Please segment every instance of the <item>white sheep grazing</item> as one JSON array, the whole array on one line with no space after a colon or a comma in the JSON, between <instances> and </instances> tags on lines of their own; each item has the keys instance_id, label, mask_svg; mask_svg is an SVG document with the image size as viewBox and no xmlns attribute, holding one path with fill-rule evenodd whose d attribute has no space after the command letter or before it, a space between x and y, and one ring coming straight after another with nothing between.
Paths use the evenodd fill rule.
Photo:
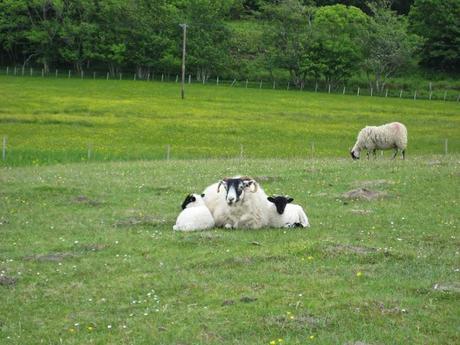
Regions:
<instances>
[{"instance_id":1,"label":"white sheep grazing","mask_svg":"<svg viewBox=\"0 0 460 345\"><path fill-rule=\"evenodd\" d=\"M269 225L272 227L308 227L310 226L308 218L303 209L300 205L292 204L291 203L294 199L290 197L286 196L273 196L266 199L271 203L269 208L271 208Z\"/></svg>"},{"instance_id":2,"label":"white sheep grazing","mask_svg":"<svg viewBox=\"0 0 460 345\"><path fill-rule=\"evenodd\" d=\"M231 178L226 178L217 183L207 187L204 192L205 196L204 201L213 215L217 226L222 226L226 228L247 228L254 229L263 227L268 225L268 205L266 194L256 181L251 178L238 176Z\"/></svg>"},{"instance_id":3,"label":"white sheep grazing","mask_svg":"<svg viewBox=\"0 0 460 345\"><path fill-rule=\"evenodd\" d=\"M393 148L395 150L392 159L394 159L397 155L399 150L401 150L403 159L405 159L405 152L407 145L407 129L402 123L396 122L391 123L380 126L368 126L362 129L359 133L355 144L350 153L353 159L359 159L361 149L367 149L367 157L369 160L369 154L371 150L376 158L376 150L379 149L384 150Z\"/></svg>"},{"instance_id":4,"label":"white sheep grazing","mask_svg":"<svg viewBox=\"0 0 460 345\"><path fill-rule=\"evenodd\" d=\"M200 195L196 194L189 194L187 196L182 204L182 210L177 218L176 223L173 227L173 230L180 231L186 231L203 230L208 229L214 227L215 223L213 217L211 213L205 204L203 200L204 194Z\"/></svg>"}]
</instances>

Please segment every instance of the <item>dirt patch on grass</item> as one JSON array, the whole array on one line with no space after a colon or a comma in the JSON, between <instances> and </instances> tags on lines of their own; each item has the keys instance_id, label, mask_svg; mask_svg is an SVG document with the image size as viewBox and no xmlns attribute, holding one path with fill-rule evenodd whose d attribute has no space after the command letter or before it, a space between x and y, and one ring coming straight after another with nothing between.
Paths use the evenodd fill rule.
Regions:
<instances>
[{"instance_id":1,"label":"dirt patch on grass","mask_svg":"<svg viewBox=\"0 0 460 345\"><path fill-rule=\"evenodd\" d=\"M235 304L235 301L233 300L224 300L221 305L222 306L227 306Z\"/></svg>"},{"instance_id":2,"label":"dirt patch on grass","mask_svg":"<svg viewBox=\"0 0 460 345\"><path fill-rule=\"evenodd\" d=\"M92 207L98 206L102 204L102 202L94 199L91 199L84 195L79 195L72 200L73 202L73 203L85 205L94 206Z\"/></svg>"},{"instance_id":3,"label":"dirt patch on grass","mask_svg":"<svg viewBox=\"0 0 460 345\"><path fill-rule=\"evenodd\" d=\"M456 282L452 283L438 283L433 286L434 291L449 292L456 293L460 293L460 283Z\"/></svg>"},{"instance_id":4,"label":"dirt patch on grass","mask_svg":"<svg viewBox=\"0 0 460 345\"><path fill-rule=\"evenodd\" d=\"M389 195L385 192L375 191L365 188L358 188L342 194L342 197L347 200L359 200L370 201L384 198L388 196Z\"/></svg>"},{"instance_id":5,"label":"dirt patch on grass","mask_svg":"<svg viewBox=\"0 0 460 345\"><path fill-rule=\"evenodd\" d=\"M76 256L72 253L66 252L60 252L56 253L52 253L40 255L35 255L25 256L24 258L25 260L29 260L43 262L59 262L64 260L65 259L74 257Z\"/></svg>"},{"instance_id":6,"label":"dirt patch on grass","mask_svg":"<svg viewBox=\"0 0 460 345\"><path fill-rule=\"evenodd\" d=\"M280 176L255 176L254 179L255 180L258 182L271 182L283 180L282 179Z\"/></svg>"},{"instance_id":7,"label":"dirt patch on grass","mask_svg":"<svg viewBox=\"0 0 460 345\"><path fill-rule=\"evenodd\" d=\"M4 275L0 275L0 286L10 287L16 285L18 279Z\"/></svg>"},{"instance_id":8,"label":"dirt patch on grass","mask_svg":"<svg viewBox=\"0 0 460 345\"><path fill-rule=\"evenodd\" d=\"M152 216L135 216L126 218L116 221L113 225L116 227L123 227L144 226L157 226L163 224L164 224L165 220L164 219L160 219Z\"/></svg>"},{"instance_id":9,"label":"dirt patch on grass","mask_svg":"<svg viewBox=\"0 0 460 345\"><path fill-rule=\"evenodd\" d=\"M283 329L301 330L306 329L315 329L325 327L327 323L325 319L318 318L314 316L307 314L293 315L289 314L289 315L274 316L266 319L266 322L269 326L276 327Z\"/></svg>"},{"instance_id":10,"label":"dirt patch on grass","mask_svg":"<svg viewBox=\"0 0 460 345\"><path fill-rule=\"evenodd\" d=\"M347 244L336 244L329 246L327 249L328 252L337 253L344 253L361 254L365 255L366 254L376 253L377 249L376 248L360 246L356 246Z\"/></svg>"},{"instance_id":11,"label":"dirt patch on grass","mask_svg":"<svg viewBox=\"0 0 460 345\"><path fill-rule=\"evenodd\" d=\"M106 248L107 246L103 244L86 244L84 245L78 246L77 249L83 252L93 252L100 251Z\"/></svg>"},{"instance_id":12,"label":"dirt patch on grass","mask_svg":"<svg viewBox=\"0 0 460 345\"><path fill-rule=\"evenodd\" d=\"M394 181L383 179L378 179L376 180L359 180L354 182L353 185L357 187L366 188L382 186L387 185L394 184Z\"/></svg>"},{"instance_id":13,"label":"dirt patch on grass","mask_svg":"<svg viewBox=\"0 0 460 345\"><path fill-rule=\"evenodd\" d=\"M349 211L352 213L358 215L368 215L374 212L370 210L357 209L353 209Z\"/></svg>"},{"instance_id":14,"label":"dirt patch on grass","mask_svg":"<svg viewBox=\"0 0 460 345\"><path fill-rule=\"evenodd\" d=\"M240 298L240 302L245 303L249 303L257 301L257 298L255 297L244 296Z\"/></svg>"}]
</instances>

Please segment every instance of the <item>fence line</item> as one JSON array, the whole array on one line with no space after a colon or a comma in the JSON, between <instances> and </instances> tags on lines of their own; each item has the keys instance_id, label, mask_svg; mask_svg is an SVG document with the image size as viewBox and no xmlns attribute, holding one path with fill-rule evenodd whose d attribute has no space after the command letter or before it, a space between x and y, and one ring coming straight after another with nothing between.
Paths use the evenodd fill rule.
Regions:
<instances>
[{"instance_id":1,"label":"fence line","mask_svg":"<svg viewBox=\"0 0 460 345\"><path fill-rule=\"evenodd\" d=\"M39 153L35 154L28 152L25 154L19 150L15 149L13 144L7 145L8 136L4 134L2 142L2 159L0 162L0 166L7 166L54 163L89 162L117 161L144 160L162 160L169 161L173 159L179 160L190 159L209 159L209 156L199 156L192 154L191 156L181 155L180 151L174 151L174 158L172 158L172 147L170 144L153 146L149 152L154 154L145 154L145 152L133 156L129 150L121 154L112 153L105 151L108 146L100 145L95 147L92 141L87 142L86 148L82 147L77 150L69 150L62 152L58 152L52 150L44 155ZM316 141L306 141L300 151L299 149L299 155L291 156L271 157L282 159L296 158L300 159L305 158L314 158L321 157L317 150L319 146ZM212 158L217 159L243 159L252 158L256 159L259 157L251 157L249 150L241 144L235 144L231 153L213 155ZM434 144L436 152L420 154L423 156L440 155L446 156L459 153L459 150L448 150L448 138L443 139L439 138L431 143ZM339 157L349 157L347 150ZM379 150L382 157L384 150ZM453 142L458 144L457 140Z\"/></svg>"},{"instance_id":2,"label":"fence line","mask_svg":"<svg viewBox=\"0 0 460 345\"><path fill-rule=\"evenodd\" d=\"M291 84L291 80L274 80L276 79L251 81L247 78L226 80L218 76L212 79L209 75L202 78L188 74L188 84L197 83L204 85L208 84L235 87L267 89L280 90L322 92L322 93L335 94L391 98L401 98L417 100L438 100L460 102L460 93L451 91L443 90L434 91L430 81L426 91L419 89L414 91L387 87L377 91L370 87L366 89L359 86L351 86L343 83L334 85L323 80L306 82L299 85ZM140 75L137 73L131 74L132 78L124 76L122 72L118 72L118 77L110 72L92 71L94 72L81 70L80 73L74 73L70 70L63 70L55 69L54 73L50 72L45 72L42 68L41 73L35 73L32 66L28 74L32 77L39 77L43 78L54 77L86 79L127 80L150 82L148 81L171 82L178 82L178 75L175 79L170 80L169 73L157 73L157 77L155 80L155 72L150 72ZM17 67L13 66L13 70L8 66L4 68L0 68L0 74L4 74L12 76L25 76L24 66L22 67L21 74L17 73Z\"/></svg>"}]
</instances>

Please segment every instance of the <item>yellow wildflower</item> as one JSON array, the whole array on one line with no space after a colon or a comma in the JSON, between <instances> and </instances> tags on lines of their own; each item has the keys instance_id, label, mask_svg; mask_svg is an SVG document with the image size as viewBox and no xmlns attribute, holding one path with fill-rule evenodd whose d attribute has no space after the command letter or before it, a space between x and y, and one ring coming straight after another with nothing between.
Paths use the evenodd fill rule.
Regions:
<instances>
[{"instance_id":1,"label":"yellow wildflower","mask_svg":"<svg viewBox=\"0 0 460 345\"><path fill-rule=\"evenodd\" d=\"M362 276L362 272L360 271L359 270L356 274L357 277L361 277Z\"/></svg>"}]
</instances>

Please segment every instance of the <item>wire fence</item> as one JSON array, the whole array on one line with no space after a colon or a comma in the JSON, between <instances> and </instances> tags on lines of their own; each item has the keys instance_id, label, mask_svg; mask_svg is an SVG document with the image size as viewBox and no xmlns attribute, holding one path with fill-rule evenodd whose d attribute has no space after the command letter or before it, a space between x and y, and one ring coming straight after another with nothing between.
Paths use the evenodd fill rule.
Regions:
<instances>
[{"instance_id":1,"label":"wire fence","mask_svg":"<svg viewBox=\"0 0 460 345\"><path fill-rule=\"evenodd\" d=\"M287 152L275 155L271 152L260 153L257 147L253 145L233 144L227 145L223 151L215 152L208 148L207 150L179 147L172 144L152 145L142 150L133 150L128 147L114 150L112 144L89 141L82 141L78 147L72 148L49 147L44 149L25 148L11 136L1 135L1 149L0 166L20 166L39 165L60 164L80 162L103 162L149 160L183 160L232 159L287 159L338 158L337 151L327 145L322 141L314 141L307 139L300 149L294 154ZM459 153L460 142L457 138L443 139L432 138L424 141L423 146L430 148L421 154L419 150L420 142L414 149L409 151L409 158L413 155L427 155L444 156L455 155ZM389 159L393 154L393 150L380 151L377 159ZM348 150L343 150L338 153L340 157L350 158ZM363 152L362 159L367 158Z\"/></svg>"},{"instance_id":2,"label":"wire fence","mask_svg":"<svg viewBox=\"0 0 460 345\"><path fill-rule=\"evenodd\" d=\"M388 86L378 90L371 87L364 87L353 85L330 83L324 80L310 80L300 85L295 85L292 81L268 79L253 80L245 79L223 79L218 76L202 78L196 75L188 74L185 79L186 84L196 84L222 86L237 88L266 89L296 91L302 91L333 94L390 98L395 98L419 100L436 100L456 102L460 102L460 93L458 90L438 89L433 88L430 82L426 88L421 88L417 90L409 90L405 88L396 88ZM23 77L62 78L72 79L115 80L128 80L152 82L155 81L162 82L177 83L181 82L179 74L155 72L145 72L141 73L133 72L120 72L116 73L98 70L81 70L79 73L73 70L55 69L51 71L45 72L44 69L17 67L8 67L0 68L0 74L11 76Z\"/></svg>"}]
</instances>

